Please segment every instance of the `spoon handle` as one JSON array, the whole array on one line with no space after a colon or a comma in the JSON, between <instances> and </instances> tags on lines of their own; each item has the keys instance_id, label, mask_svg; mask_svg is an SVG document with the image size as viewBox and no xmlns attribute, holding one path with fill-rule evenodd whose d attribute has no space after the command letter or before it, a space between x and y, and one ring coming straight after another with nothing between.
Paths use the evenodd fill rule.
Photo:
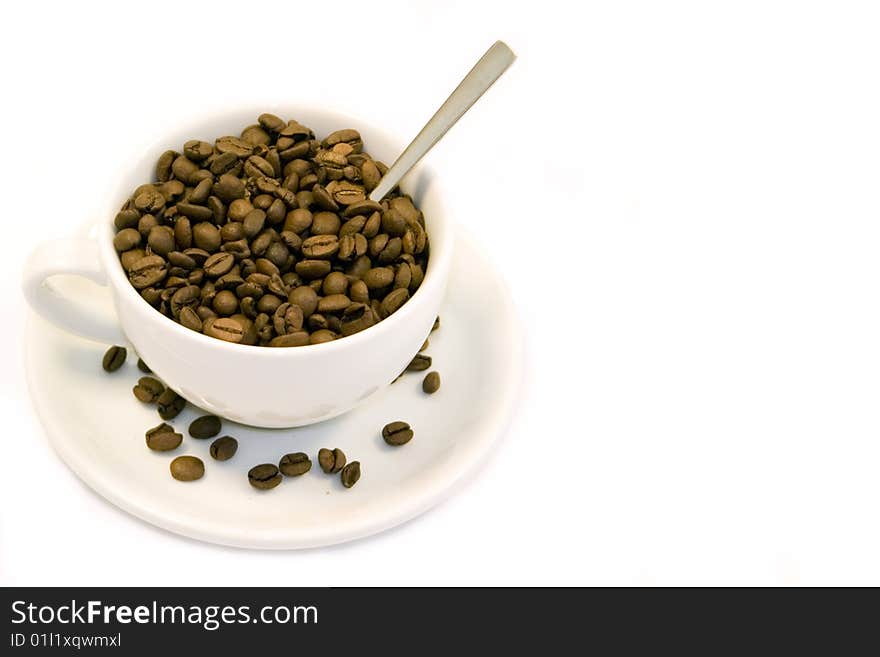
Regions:
<instances>
[{"instance_id":1,"label":"spoon handle","mask_svg":"<svg viewBox=\"0 0 880 657\"><path fill-rule=\"evenodd\" d=\"M515 55L503 41L496 41L480 59L388 170L368 198L374 201L379 201L398 184L403 177L446 133L461 117L489 88L506 70L515 61Z\"/></svg>"}]
</instances>

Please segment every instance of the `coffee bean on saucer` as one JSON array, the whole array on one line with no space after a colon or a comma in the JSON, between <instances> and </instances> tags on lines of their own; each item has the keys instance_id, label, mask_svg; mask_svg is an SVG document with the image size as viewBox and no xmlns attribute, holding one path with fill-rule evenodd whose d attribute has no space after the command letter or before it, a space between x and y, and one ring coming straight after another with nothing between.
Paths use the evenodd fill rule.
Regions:
<instances>
[{"instance_id":1,"label":"coffee bean on saucer","mask_svg":"<svg viewBox=\"0 0 880 657\"><path fill-rule=\"evenodd\" d=\"M207 439L215 436L221 431L221 421L219 417L212 415L206 415L198 418L189 425L189 433L193 438L200 439Z\"/></svg>"},{"instance_id":2,"label":"coffee bean on saucer","mask_svg":"<svg viewBox=\"0 0 880 657\"><path fill-rule=\"evenodd\" d=\"M103 358L102 365L103 369L107 372L113 372L119 369L125 362L127 355L127 348L120 346L113 346L108 349Z\"/></svg>"},{"instance_id":3,"label":"coffee bean on saucer","mask_svg":"<svg viewBox=\"0 0 880 657\"><path fill-rule=\"evenodd\" d=\"M438 391L440 387L440 376L438 372L432 371L426 375L422 383L422 388L425 393L432 394Z\"/></svg>"},{"instance_id":4,"label":"coffee bean on saucer","mask_svg":"<svg viewBox=\"0 0 880 657\"><path fill-rule=\"evenodd\" d=\"M281 482L282 477L277 466L273 464L267 463L254 466L248 473L248 479L250 484L257 489L266 490L276 487Z\"/></svg>"},{"instance_id":5,"label":"coffee bean on saucer","mask_svg":"<svg viewBox=\"0 0 880 657\"><path fill-rule=\"evenodd\" d=\"M162 393L157 400L158 413L163 420L169 420L174 418L182 411L186 404L186 400L171 389L166 387L166 391Z\"/></svg>"},{"instance_id":6,"label":"coffee bean on saucer","mask_svg":"<svg viewBox=\"0 0 880 657\"><path fill-rule=\"evenodd\" d=\"M417 354L412 360L406 368L407 371L421 371L429 369L432 363L432 359L430 356L422 354Z\"/></svg>"},{"instance_id":7,"label":"coffee bean on saucer","mask_svg":"<svg viewBox=\"0 0 880 657\"><path fill-rule=\"evenodd\" d=\"M332 450L325 448L320 448L318 455L318 461L321 468L327 474L334 474L342 470L346 463L346 456L339 447Z\"/></svg>"},{"instance_id":8,"label":"coffee bean on saucer","mask_svg":"<svg viewBox=\"0 0 880 657\"><path fill-rule=\"evenodd\" d=\"M236 439L230 436L224 436L213 441L209 449L211 457L219 461L225 461L231 459L235 454L238 447L238 443Z\"/></svg>"},{"instance_id":9,"label":"coffee bean on saucer","mask_svg":"<svg viewBox=\"0 0 880 657\"><path fill-rule=\"evenodd\" d=\"M180 456L174 459L170 464L170 471L173 478L180 481L192 481L200 479L204 475L205 469L204 464L202 460L196 457L187 455L188 456Z\"/></svg>"},{"instance_id":10,"label":"coffee bean on saucer","mask_svg":"<svg viewBox=\"0 0 880 657\"><path fill-rule=\"evenodd\" d=\"M147 445L151 450L160 451L169 451L177 448L181 443L183 438L182 434L175 432L172 426L162 422L161 424L147 431L145 435Z\"/></svg>"},{"instance_id":11,"label":"coffee bean on saucer","mask_svg":"<svg viewBox=\"0 0 880 657\"><path fill-rule=\"evenodd\" d=\"M440 318L441 317L437 316L432 327L431 332L436 331L440 326Z\"/></svg>"},{"instance_id":12,"label":"coffee bean on saucer","mask_svg":"<svg viewBox=\"0 0 880 657\"><path fill-rule=\"evenodd\" d=\"M429 341L430 340L426 339L423 344L419 350L420 353L425 351L429 346Z\"/></svg>"},{"instance_id":13,"label":"coffee bean on saucer","mask_svg":"<svg viewBox=\"0 0 880 657\"><path fill-rule=\"evenodd\" d=\"M400 446L409 442L413 438L414 433L408 423L401 421L396 421L388 424L382 429L382 436L387 444L395 446Z\"/></svg>"},{"instance_id":14,"label":"coffee bean on saucer","mask_svg":"<svg viewBox=\"0 0 880 657\"><path fill-rule=\"evenodd\" d=\"M312 465L311 461L307 455L302 452L286 454L281 458L278 468L284 476L299 476L309 471Z\"/></svg>"},{"instance_id":15,"label":"coffee bean on saucer","mask_svg":"<svg viewBox=\"0 0 880 657\"><path fill-rule=\"evenodd\" d=\"M140 371L146 374L151 374L152 372L148 365L139 357L137 362L137 366Z\"/></svg>"},{"instance_id":16,"label":"coffee bean on saucer","mask_svg":"<svg viewBox=\"0 0 880 657\"><path fill-rule=\"evenodd\" d=\"M165 386L159 381L152 377L142 377L134 387L133 392L134 396L140 401L146 403L155 403L165 391Z\"/></svg>"},{"instance_id":17,"label":"coffee bean on saucer","mask_svg":"<svg viewBox=\"0 0 880 657\"><path fill-rule=\"evenodd\" d=\"M353 461L344 467L341 472L341 482L345 488L351 488L360 479L361 473L360 463L357 461Z\"/></svg>"}]
</instances>

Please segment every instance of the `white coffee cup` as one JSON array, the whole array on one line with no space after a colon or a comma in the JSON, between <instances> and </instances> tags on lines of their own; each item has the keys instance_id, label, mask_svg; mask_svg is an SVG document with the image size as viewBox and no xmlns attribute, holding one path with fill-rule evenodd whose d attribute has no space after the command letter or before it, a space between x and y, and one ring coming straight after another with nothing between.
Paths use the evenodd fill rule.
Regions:
<instances>
[{"instance_id":1,"label":"white coffee cup","mask_svg":"<svg viewBox=\"0 0 880 657\"><path fill-rule=\"evenodd\" d=\"M128 281L111 241L114 235L113 217L138 184L154 180L155 162L166 148L180 150L185 141L196 138L211 142L219 136L237 134L266 109L249 109L215 116L170 135L134 165L118 164L126 172L100 218L96 240L73 237L43 243L30 255L23 273L24 294L33 309L56 326L83 337L109 344L119 343L123 335L163 382L195 405L219 416L254 426L276 428L309 425L344 413L396 378L414 356L429 333L444 296L452 257L453 233L434 174L422 163L408 175L402 185L423 212L431 246L424 282L410 299L390 317L359 333L324 344L285 348L272 348L234 344L197 333L169 319L148 304ZM386 134L351 117L306 107L275 107L269 111L286 118L294 118L313 129L319 137L339 128L353 127L361 132L368 153L389 164L405 146ZM94 312L89 299L68 298L52 286L53 275L79 275L110 288L118 323L110 323Z\"/></svg>"}]
</instances>

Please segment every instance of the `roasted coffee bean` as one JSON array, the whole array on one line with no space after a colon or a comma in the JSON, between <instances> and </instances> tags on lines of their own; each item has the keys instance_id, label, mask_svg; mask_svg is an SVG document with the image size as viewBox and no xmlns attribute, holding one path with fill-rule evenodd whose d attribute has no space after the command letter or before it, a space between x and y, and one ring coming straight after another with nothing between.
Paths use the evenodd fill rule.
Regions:
<instances>
[{"instance_id":1,"label":"roasted coffee bean","mask_svg":"<svg viewBox=\"0 0 880 657\"><path fill-rule=\"evenodd\" d=\"M352 147L353 152L360 152L362 148L363 144L360 134L357 130L348 128L335 131L331 133L323 140L322 144L326 147L332 147L340 143L346 143Z\"/></svg>"},{"instance_id":2,"label":"roasted coffee bean","mask_svg":"<svg viewBox=\"0 0 880 657\"><path fill-rule=\"evenodd\" d=\"M205 275L211 278L217 278L229 272L235 264L235 259L232 254L225 252L211 254L205 262L204 267ZM226 224L229 226L239 224Z\"/></svg>"},{"instance_id":3,"label":"roasted coffee bean","mask_svg":"<svg viewBox=\"0 0 880 657\"><path fill-rule=\"evenodd\" d=\"M425 393L432 394L438 391L440 387L440 376L438 372L432 371L426 375L422 383L422 388Z\"/></svg>"},{"instance_id":4,"label":"roasted coffee bean","mask_svg":"<svg viewBox=\"0 0 880 657\"><path fill-rule=\"evenodd\" d=\"M230 221L220 228L221 241L225 243L241 240L244 238L244 228L241 222L235 221Z\"/></svg>"},{"instance_id":5,"label":"roasted coffee bean","mask_svg":"<svg viewBox=\"0 0 880 657\"><path fill-rule=\"evenodd\" d=\"M207 178L203 180L194 188L189 197L190 203L201 204L206 203L212 192L213 179Z\"/></svg>"},{"instance_id":6,"label":"roasted coffee bean","mask_svg":"<svg viewBox=\"0 0 880 657\"><path fill-rule=\"evenodd\" d=\"M237 343L242 342L245 332L244 327L236 320L230 318L222 317L217 319L203 320L203 333L208 336L220 339L228 342Z\"/></svg>"},{"instance_id":7,"label":"roasted coffee bean","mask_svg":"<svg viewBox=\"0 0 880 657\"><path fill-rule=\"evenodd\" d=\"M370 240L369 244L368 252L371 258L377 258L385 248L391 238L388 234L380 233Z\"/></svg>"},{"instance_id":8,"label":"roasted coffee bean","mask_svg":"<svg viewBox=\"0 0 880 657\"><path fill-rule=\"evenodd\" d=\"M382 429L382 437L387 444L394 446L400 446L409 442L413 437L413 431L408 423L401 421L396 421L388 424Z\"/></svg>"},{"instance_id":9,"label":"roasted coffee bean","mask_svg":"<svg viewBox=\"0 0 880 657\"><path fill-rule=\"evenodd\" d=\"M137 226L141 215L135 208L129 208L120 211L116 216L114 220L114 224L117 230L120 231L127 229L135 229Z\"/></svg>"},{"instance_id":10,"label":"roasted coffee bean","mask_svg":"<svg viewBox=\"0 0 880 657\"><path fill-rule=\"evenodd\" d=\"M339 210L339 206L323 186L319 184L314 184L311 189L315 203L321 208L331 214ZM300 185L305 186L311 177L315 177L317 182L317 176L306 175L301 178Z\"/></svg>"},{"instance_id":11,"label":"roasted coffee bean","mask_svg":"<svg viewBox=\"0 0 880 657\"><path fill-rule=\"evenodd\" d=\"M171 168L173 175L179 180L186 184L190 184L190 179L199 169L198 164L190 160L184 155L179 155L172 163Z\"/></svg>"},{"instance_id":12,"label":"roasted coffee bean","mask_svg":"<svg viewBox=\"0 0 880 657\"><path fill-rule=\"evenodd\" d=\"M296 233L301 233L311 227L314 218L312 213L306 208L297 208L287 213L284 225L284 230L290 231Z\"/></svg>"},{"instance_id":13,"label":"roasted coffee bean","mask_svg":"<svg viewBox=\"0 0 880 657\"><path fill-rule=\"evenodd\" d=\"M244 233L247 238L252 238L262 231L266 220L266 213L262 210L258 209L254 209L246 215L242 221Z\"/></svg>"},{"instance_id":14,"label":"roasted coffee bean","mask_svg":"<svg viewBox=\"0 0 880 657\"><path fill-rule=\"evenodd\" d=\"M172 426L162 423L157 426L146 431L145 436L146 443L149 449L156 451L170 451L176 449L181 443L183 439L182 434L175 432Z\"/></svg>"},{"instance_id":15,"label":"roasted coffee bean","mask_svg":"<svg viewBox=\"0 0 880 657\"><path fill-rule=\"evenodd\" d=\"M366 195L363 187L344 181L340 181L334 188L332 195L335 202L341 206L347 206L365 201Z\"/></svg>"},{"instance_id":16,"label":"roasted coffee bean","mask_svg":"<svg viewBox=\"0 0 880 657\"><path fill-rule=\"evenodd\" d=\"M139 231L132 228L125 228L117 233L113 240L113 245L117 252L123 252L128 251L138 246L141 241L141 235Z\"/></svg>"},{"instance_id":17,"label":"roasted coffee bean","mask_svg":"<svg viewBox=\"0 0 880 657\"><path fill-rule=\"evenodd\" d=\"M293 290L290 294L289 299L290 303L298 305L302 309L304 317L308 318L316 310L318 302L318 295L313 289L307 286L301 286Z\"/></svg>"},{"instance_id":18,"label":"roasted coffee bean","mask_svg":"<svg viewBox=\"0 0 880 657\"><path fill-rule=\"evenodd\" d=\"M344 336L352 335L373 325L377 321L375 313L370 306L363 303L353 303L345 309L342 317L340 331Z\"/></svg>"},{"instance_id":19,"label":"roasted coffee bean","mask_svg":"<svg viewBox=\"0 0 880 657\"><path fill-rule=\"evenodd\" d=\"M380 212L373 212L368 218L361 232L366 239L372 239L378 235L380 228Z\"/></svg>"},{"instance_id":20,"label":"roasted coffee bean","mask_svg":"<svg viewBox=\"0 0 880 657\"><path fill-rule=\"evenodd\" d=\"M403 263L398 269L395 275L393 285L395 289L403 289L408 290L412 280L411 270L408 263Z\"/></svg>"},{"instance_id":21,"label":"roasted coffee bean","mask_svg":"<svg viewBox=\"0 0 880 657\"><path fill-rule=\"evenodd\" d=\"M142 249L132 249L121 254L120 259L122 265L125 271L129 273L135 262L136 262L146 255L145 251Z\"/></svg>"},{"instance_id":22,"label":"roasted coffee bean","mask_svg":"<svg viewBox=\"0 0 880 657\"><path fill-rule=\"evenodd\" d=\"M235 258L242 259L250 257L251 252L246 239L239 239L239 240L228 242L221 247L223 252L232 254Z\"/></svg>"},{"instance_id":23,"label":"roasted coffee bean","mask_svg":"<svg viewBox=\"0 0 880 657\"><path fill-rule=\"evenodd\" d=\"M290 347L303 346L309 343L309 333L305 331L294 331L294 332L279 336L272 339L268 344L269 347Z\"/></svg>"},{"instance_id":24,"label":"roasted coffee bean","mask_svg":"<svg viewBox=\"0 0 880 657\"><path fill-rule=\"evenodd\" d=\"M392 314L398 310L409 298L409 294L406 289L398 288L386 295L381 304L383 313L387 316Z\"/></svg>"},{"instance_id":25,"label":"roasted coffee bean","mask_svg":"<svg viewBox=\"0 0 880 657\"><path fill-rule=\"evenodd\" d=\"M225 136L215 140L215 147L219 153L231 152L240 158L245 158L253 153L254 145L240 138L231 136Z\"/></svg>"},{"instance_id":26,"label":"roasted coffee bean","mask_svg":"<svg viewBox=\"0 0 880 657\"><path fill-rule=\"evenodd\" d=\"M300 452L284 455L280 460L278 467L281 473L291 477L303 475L311 469L312 464L307 454Z\"/></svg>"},{"instance_id":27,"label":"roasted coffee bean","mask_svg":"<svg viewBox=\"0 0 880 657\"><path fill-rule=\"evenodd\" d=\"M172 150L167 150L158 159L156 167L156 177L159 182L164 182L169 180L171 176L171 169L173 161L179 154Z\"/></svg>"},{"instance_id":28,"label":"roasted coffee bean","mask_svg":"<svg viewBox=\"0 0 880 657\"><path fill-rule=\"evenodd\" d=\"M211 209L202 205L198 205L191 203L185 203L181 202L176 204L175 206L180 214L194 221L202 222L211 221L213 218L213 213Z\"/></svg>"},{"instance_id":29,"label":"roasted coffee bean","mask_svg":"<svg viewBox=\"0 0 880 657\"><path fill-rule=\"evenodd\" d=\"M219 248L221 241L219 230L216 226L205 221L195 225L193 228L193 240L196 247L211 253L215 252Z\"/></svg>"},{"instance_id":30,"label":"roasted coffee bean","mask_svg":"<svg viewBox=\"0 0 880 657\"><path fill-rule=\"evenodd\" d=\"M195 162L200 162L208 158L213 152L213 146L206 142L198 140L190 140L184 144L183 150L186 157Z\"/></svg>"},{"instance_id":31,"label":"roasted coffee bean","mask_svg":"<svg viewBox=\"0 0 880 657\"><path fill-rule=\"evenodd\" d=\"M350 284L349 291L349 296L352 302L365 304L369 303L369 291L366 284L361 280L356 280Z\"/></svg>"},{"instance_id":32,"label":"roasted coffee bean","mask_svg":"<svg viewBox=\"0 0 880 657\"><path fill-rule=\"evenodd\" d=\"M366 160L361 167L361 176L366 190L371 191L376 187L381 179L382 175L375 163L371 160Z\"/></svg>"},{"instance_id":33,"label":"roasted coffee bean","mask_svg":"<svg viewBox=\"0 0 880 657\"><path fill-rule=\"evenodd\" d=\"M206 439L217 435L221 429L221 422L220 418L214 415L205 415L193 420L189 426L189 433L193 438L200 439Z\"/></svg>"},{"instance_id":34,"label":"roasted coffee bean","mask_svg":"<svg viewBox=\"0 0 880 657\"><path fill-rule=\"evenodd\" d=\"M349 217L364 216L363 221L366 222L366 216L368 216L375 212L382 212L383 208L381 203L367 199L350 204L344 211L342 216ZM361 225L363 228L363 223Z\"/></svg>"},{"instance_id":35,"label":"roasted coffee bean","mask_svg":"<svg viewBox=\"0 0 880 657\"><path fill-rule=\"evenodd\" d=\"M226 173L219 176L218 180L213 186L212 190L214 195L227 204L245 198L246 190L245 182L236 176ZM235 156L231 154L221 155L215 163L225 157L235 160Z\"/></svg>"},{"instance_id":36,"label":"roasted coffee bean","mask_svg":"<svg viewBox=\"0 0 880 657\"><path fill-rule=\"evenodd\" d=\"M167 388L157 399L157 409L160 416L163 420L169 420L174 418L182 411L186 404L186 400L171 389Z\"/></svg>"},{"instance_id":37,"label":"roasted coffee bean","mask_svg":"<svg viewBox=\"0 0 880 657\"><path fill-rule=\"evenodd\" d=\"M144 214L139 220L137 229L143 239L147 238L150 232L155 226L159 225L159 223L155 216L151 214Z\"/></svg>"},{"instance_id":38,"label":"roasted coffee bean","mask_svg":"<svg viewBox=\"0 0 880 657\"><path fill-rule=\"evenodd\" d=\"M174 459L170 464L170 471L173 478L180 481L194 481L203 477L205 470L203 461L197 457L186 455L188 456L180 456Z\"/></svg>"},{"instance_id":39,"label":"roasted coffee bean","mask_svg":"<svg viewBox=\"0 0 880 657\"><path fill-rule=\"evenodd\" d=\"M387 267L373 268L366 272L363 278L365 283L370 290L377 290L391 285L394 280L394 271Z\"/></svg>"},{"instance_id":40,"label":"roasted coffee bean","mask_svg":"<svg viewBox=\"0 0 880 657\"><path fill-rule=\"evenodd\" d=\"M288 248L282 241L273 241L265 251L265 257L278 267L288 268L293 261L289 259L290 255Z\"/></svg>"},{"instance_id":41,"label":"roasted coffee bean","mask_svg":"<svg viewBox=\"0 0 880 657\"><path fill-rule=\"evenodd\" d=\"M280 298L272 294L264 294L257 302L257 311L261 313L274 314L275 312L282 303Z\"/></svg>"},{"instance_id":42,"label":"roasted coffee bean","mask_svg":"<svg viewBox=\"0 0 880 657\"><path fill-rule=\"evenodd\" d=\"M403 241L398 237L392 237L385 245L378 257L379 264L386 265L390 264L396 260L403 251Z\"/></svg>"},{"instance_id":43,"label":"roasted coffee bean","mask_svg":"<svg viewBox=\"0 0 880 657\"><path fill-rule=\"evenodd\" d=\"M156 214L165 206L165 198L158 189L152 187L149 189L141 192L134 197L134 204L136 209L145 213Z\"/></svg>"},{"instance_id":44,"label":"roasted coffee bean","mask_svg":"<svg viewBox=\"0 0 880 657\"><path fill-rule=\"evenodd\" d=\"M198 314L197 311L190 307L185 307L181 309L177 318L180 323L185 327L196 332L202 332L203 326L202 320Z\"/></svg>"},{"instance_id":45,"label":"roasted coffee bean","mask_svg":"<svg viewBox=\"0 0 880 657\"><path fill-rule=\"evenodd\" d=\"M260 125L252 125L244 129L241 134L241 139L257 147L271 143L271 138L267 131L263 129Z\"/></svg>"},{"instance_id":46,"label":"roasted coffee bean","mask_svg":"<svg viewBox=\"0 0 880 657\"><path fill-rule=\"evenodd\" d=\"M327 319L323 314L315 313L310 316L307 320L308 329L311 331L315 331L328 329L328 323Z\"/></svg>"},{"instance_id":47,"label":"roasted coffee bean","mask_svg":"<svg viewBox=\"0 0 880 657\"><path fill-rule=\"evenodd\" d=\"M228 209L228 219L232 221L242 221L254 208L250 201L242 197L231 202Z\"/></svg>"},{"instance_id":48,"label":"roasted coffee bean","mask_svg":"<svg viewBox=\"0 0 880 657\"><path fill-rule=\"evenodd\" d=\"M324 280L322 284L322 292L326 295L343 294L347 291L349 282L347 277L341 272L331 272Z\"/></svg>"},{"instance_id":49,"label":"roasted coffee bean","mask_svg":"<svg viewBox=\"0 0 880 657\"><path fill-rule=\"evenodd\" d=\"M341 222L338 215L334 212L323 211L314 215L311 227L311 231L313 235L337 235L341 226Z\"/></svg>"},{"instance_id":50,"label":"roasted coffee bean","mask_svg":"<svg viewBox=\"0 0 880 657\"><path fill-rule=\"evenodd\" d=\"M324 473L331 474L336 474L342 470L346 463L346 456L338 447L332 450L325 448L320 448L318 455L318 461L320 466Z\"/></svg>"},{"instance_id":51,"label":"roasted coffee bean","mask_svg":"<svg viewBox=\"0 0 880 657\"><path fill-rule=\"evenodd\" d=\"M251 485L257 489L266 490L276 487L282 481L282 475L276 465L267 463L254 466L248 473L248 480Z\"/></svg>"},{"instance_id":52,"label":"roasted coffee bean","mask_svg":"<svg viewBox=\"0 0 880 657\"><path fill-rule=\"evenodd\" d=\"M161 256L167 256L170 252L174 250L174 231L168 226L153 226L147 239L147 244L154 253Z\"/></svg>"},{"instance_id":53,"label":"roasted coffee bean","mask_svg":"<svg viewBox=\"0 0 880 657\"><path fill-rule=\"evenodd\" d=\"M319 329L309 334L309 344L321 344L326 342L330 342L338 338L339 334L329 329Z\"/></svg>"},{"instance_id":54,"label":"roasted coffee bean","mask_svg":"<svg viewBox=\"0 0 880 657\"><path fill-rule=\"evenodd\" d=\"M146 403L155 403L165 390L165 386L161 382L154 378L150 377L142 377L134 387L133 392L134 396L140 401Z\"/></svg>"},{"instance_id":55,"label":"roasted coffee bean","mask_svg":"<svg viewBox=\"0 0 880 657\"><path fill-rule=\"evenodd\" d=\"M257 155L252 155L245 161L244 168L244 173L250 177L256 178L262 176L273 177L275 174L274 169L270 163L265 159Z\"/></svg>"},{"instance_id":56,"label":"roasted coffee bean","mask_svg":"<svg viewBox=\"0 0 880 657\"><path fill-rule=\"evenodd\" d=\"M222 316L228 316L234 314L238 308L238 297L232 292L228 290L222 290L215 295L212 303L212 307L215 312Z\"/></svg>"},{"instance_id":57,"label":"roasted coffee bean","mask_svg":"<svg viewBox=\"0 0 880 657\"><path fill-rule=\"evenodd\" d=\"M312 280L324 277L330 272L332 266L328 260L305 259L296 263L295 268L296 273L308 280Z\"/></svg>"},{"instance_id":58,"label":"roasted coffee bean","mask_svg":"<svg viewBox=\"0 0 880 657\"><path fill-rule=\"evenodd\" d=\"M304 313L300 306L288 302L280 305L273 314L273 326L276 333L280 336L295 332L301 330L304 322Z\"/></svg>"},{"instance_id":59,"label":"roasted coffee bean","mask_svg":"<svg viewBox=\"0 0 880 657\"><path fill-rule=\"evenodd\" d=\"M321 259L331 259L339 250L339 243L336 235L316 235L303 240L301 249L303 254L306 258Z\"/></svg>"},{"instance_id":60,"label":"roasted coffee bean","mask_svg":"<svg viewBox=\"0 0 880 657\"><path fill-rule=\"evenodd\" d=\"M335 294L323 297L319 300L317 308L318 312L323 314L343 312L351 303L350 299L345 294Z\"/></svg>"},{"instance_id":61,"label":"roasted coffee bean","mask_svg":"<svg viewBox=\"0 0 880 657\"><path fill-rule=\"evenodd\" d=\"M429 341L427 338L422 345L419 350L420 353L425 351L428 347L429 345Z\"/></svg>"},{"instance_id":62,"label":"roasted coffee bean","mask_svg":"<svg viewBox=\"0 0 880 657\"><path fill-rule=\"evenodd\" d=\"M226 461L232 458L237 451L238 443L236 439L230 436L224 436L213 441L210 446L209 451L212 458L218 461Z\"/></svg>"},{"instance_id":63,"label":"roasted coffee bean","mask_svg":"<svg viewBox=\"0 0 880 657\"><path fill-rule=\"evenodd\" d=\"M174 229L174 236L178 248L183 249L189 249L192 244L192 232L191 223L189 219L185 217L181 217L175 222Z\"/></svg>"},{"instance_id":64,"label":"roasted coffee bean","mask_svg":"<svg viewBox=\"0 0 880 657\"><path fill-rule=\"evenodd\" d=\"M178 319L182 309L187 308L193 310L199 305L200 299L200 288L194 285L187 285L178 289L171 297L170 302L170 309L173 317Z\"/></svg>"},{"instance_id":65,"label":"roasted coffee bean","mask_svg":"<svg viewBox=\"0 0 880 657\"><path fill-rule=\"evenodd\" d=\"M406 371L423 371L429 369L432 363L432 357L419 353L412 360L406 367Z\"/></svg>"},{"instance_id":66,"label":"roasted coffee bean","mask_svg":"<svg viewBox=\"0 0 880 657\"><path fill-rule=\"evenodd\" d=\"M272 132L278 132L285 128L287 124L280 118L270 113L263 113L258 118L258 123L265 129Z\"/></svg>"},{"instance_id":67,"label":"roasted coffee bean","mask_svg":"<svg viewBox=\"0 0 880 657\"><path fill-rule=\"evenodd\" d=\"M125 362L127 355L127 348L120 346L111 346L105 353L102 362L102 368L107 372L114 372L121 368Z\"/></svg>"},{"instance_id":68,"label":"roasted coffee bean","mask_svg":"<svg viewBox=\"0 0 880 657\"><path fill-rule=\"evenodd\" d=\"M285 221L287 211L286 206L282 200L278 199L274 199L269 206L265 209L267 221L272 225L277 225Z\"/></svg>"},{"instance_id":69,"label":"roasted coffee bean","mask_svg":"<svg viewBox=\"0 0 880 657\"><path fill-rule=\"evenodd\" d=\"M350 488L355 485L360 478L361 474L361 469L359 461L353 461L344 467L341 472L341 479L342 485L346 488Z\"/></svg>"},{"instance_id":70,"label":"roasted coffee bean","mask_svg":"<svg viewBox=\"0 0 880 657\"><path fill-rule=\"evenodd\" d=\"M137 363L137 368L142 372L147 374L151 374L152 372L148 365L139 357Z\"/></svg>"}]
</instances>

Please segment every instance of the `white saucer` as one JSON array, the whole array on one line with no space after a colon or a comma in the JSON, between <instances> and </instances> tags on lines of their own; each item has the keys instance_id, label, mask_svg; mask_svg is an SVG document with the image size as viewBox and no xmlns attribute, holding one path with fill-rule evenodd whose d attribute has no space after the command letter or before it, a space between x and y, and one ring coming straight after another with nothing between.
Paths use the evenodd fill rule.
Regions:
<instances>
[{"instance_id":1,"label":"white saucer","mask_svg":"<svg viewBox=\"0 0 880 657\"><path fill-rule=\"evenodd\" d=\"M261 430L224 421L221 435L232 435L240 441L236 457L222 464L209 458L210 440L196 440L186 435L187 426L200 412L191 406L171 422L186 438L174 452L154 453L145 446L144 431L161 422L154 406L141 405L130 392L140 374L131 348L125 367L110 375L99 366L106 347L65 334L32 314L26 340L26 363L30 391L37 411L57 453L82 480L110 502L144 520L171 531L205 541L240 547L275 549L307 548L349 541L388 529L420 514L450 495L458 483L488 458L493 443L507 425L521 377L522 338L506 287L468 235L459 234L446 300L441 313L441 328L431 334L428 353L442 379L441 391L429 396L420 391L424 373L410 373L344 416L314 426L288 430ZM247 471L257 463L277 462L283 453L305 451L313 460L312 470L301 478L286 478L272 491L257 491L248 484ZM350 460L360 460L363 476L352 489L344 489L337 475L325 475L317 465L316 456L320 447L340 447ZM196 454L206 463L206 475L198 482L180 483L170 477L168 465L176 455ZM416 435L408 445L394 448L384 444L380 432L385 423L400 419L411 423Z\"/></svg>"}]
</instances>

